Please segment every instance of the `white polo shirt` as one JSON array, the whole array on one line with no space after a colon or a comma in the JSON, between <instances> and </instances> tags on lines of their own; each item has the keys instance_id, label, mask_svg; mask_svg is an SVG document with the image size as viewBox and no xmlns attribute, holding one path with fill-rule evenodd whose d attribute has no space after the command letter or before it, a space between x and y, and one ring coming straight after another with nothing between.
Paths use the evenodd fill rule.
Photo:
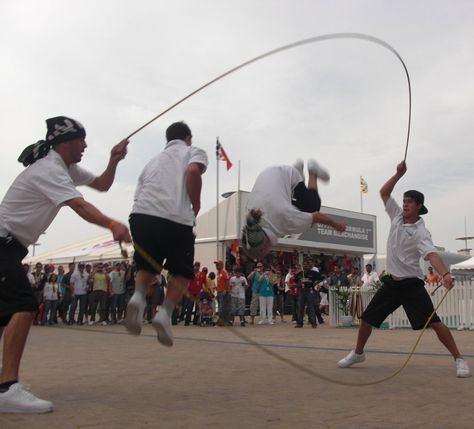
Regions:
<instances>
[{"instance_id":1,"label":"white polo shirt","mask_svg":"<svg viewBox=\"0 0 474 429\"><path fill-rule=\"evenodd\" d=\"M71 275L70 282L73 285L74 289L74 294L75 296L86 295L88 290L88 282L89 274L84 270L82 273L78 270Z\"/></svg>"},{"instance_id":2,"label":"white polo shirt","mask_svg":"<svg viewBox=\"0 0 474 429\"><path fill-rule=\"evenodd\" d=\"M182 224L190 226L194 225L195 219L186 185L186 174L188 166L192 163L198 163L207 168L208 160L206 152L198 147L187 145L183 140L172 140L166 144L165 149L157 155L146 165L139 178L135 194L132 213L145 214L170 220Z\"/></svg>"},{"instance_id":3,"label":"white polo shirt","mask_svg":"<svg viewBox=\"0 0 474 429\"><path fill-rule=\"evenodd\" d=\"M262 171L257 178L248 200L247 206L247 210L256 209L260 209L263 213L261 225L272 244L275 244L279 238L290 234L301 233L311 228L313 222L313 218L311 213L302 212L291 203L293 192L298 183L305 180L299 171L292 167L287 165L281 165L279 166L271 166Z\"/></svg>"},{"instance_id":4,"label":"white polo shirt","mask_svg":"<svg viewBox=\"0 0 474 429\"><path fill-rule=\"evenodd\" d=\"M81 168L77 164L73 164L68 168L59 154L51 149L45 158L40 159L20 173L9 188L0 206L0 236L6 236L9 232L26 247L36 242L39 237L49 226L65 202L83 196L76 188L76 186L89 184L95 179L95 175Z\"/></svg>"},{"instance_id":5,"label":"white polo shirt","mask_svg":"<svg viewBox=\"0 0 474 429\"><path fill-rule=\"evenodd\" d=\"M428 254L437 251L432 241L431 235L425 226L424 221L420 218L415 224L403 224L403 211L391 196L387 201L385 208L392 222L387 243L387 255L386 266L387 272L398 278L411 278L416 277L423 279L424 276L419 263L420 257L427 260Z\"/></svg>"}]
</instances>

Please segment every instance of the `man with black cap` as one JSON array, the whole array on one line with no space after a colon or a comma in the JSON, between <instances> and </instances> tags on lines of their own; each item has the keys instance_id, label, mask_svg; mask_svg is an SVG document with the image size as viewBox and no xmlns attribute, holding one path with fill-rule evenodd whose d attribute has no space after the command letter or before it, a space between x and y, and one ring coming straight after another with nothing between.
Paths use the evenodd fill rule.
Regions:
<instances>
[{"instance_id":1,"label":"man with black cap","mask_svg":"<svg viewBox=\"0 0 474 429\"><path fill-rule=\"evenodd\" d=\"M78 166L86 147L84 126L73 119L62 116L47 120L47 138L27 147L20 156L19 161L28 166L13 182L0 205L0 338L3 332L3 363L0 378L0 412L21 413L40 413L52 411L52 403L35 397L24 385L18 382L19 366L30 327L38 305L32 289L23 269L21 262L28 252L27 247L36 242L41 233L46 230L62 207L67 205L88 222L110 229L115 240L130 242L131 238L127 227L100 212L96 207L84 200L82 195L75 187L79 185L86 185L100 191L107 191L112 184L119 161L125 157L128 141L125 140L113 147L108 165L104 172L98 177Z\"/></svg>"},{"instance_id":2,"label":"man with black cap","mask_svg":"<svg viewBox=\"0 0 474 429\"><path fill-rule=\"evenodd\" d=\"M372 326L379 327L386 317L402 305L414 330L419 330L423 328L434 309L431 299L424 286L423 275L419 262L420 257L429 260L431 264L441 276L445 287L450 290L453 286L453 281L446 266L434 247L430 234L420 216L429 213L424 204L424 195L419 191L411 190L404 193L402 209L390 195L396 184L407 171L406 163L402 161L396 168L396 173L381 187L380 194L391 221L391 225L387 245L387 259L386 270L389 274L382 277L383 284L374 297L362 315L356 346L347 356L338 362L339 367L345 368L365 360L364 347L372 331ZM456 372L457 377L470 377L470 371L467 362L463 359L449 330L441 321L436 313L430 321L430 326L436 333L440 341L448 350L455 360Z\"/></svg>"}]
</instances>

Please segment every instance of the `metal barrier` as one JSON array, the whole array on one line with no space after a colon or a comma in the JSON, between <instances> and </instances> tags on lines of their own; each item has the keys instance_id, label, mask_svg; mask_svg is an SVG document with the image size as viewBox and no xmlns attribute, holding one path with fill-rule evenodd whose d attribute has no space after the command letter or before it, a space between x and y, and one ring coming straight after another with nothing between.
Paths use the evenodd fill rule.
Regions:
<instances>
[{"instance_id":1,"label":"metal barrier","mask_svg":"<svg viewBox=\"0 0 474 429\"><path fill-rule=\"evenodd\" d=\"M447 325L449 328L461 330L465 329L474 330L474 281L464 281L460 282L456 281L454 287L448 294L438 310L437 313L443 323ZM341 316L343 315L338 303L339 299L334 286L329 289L329 313L331 326L341 326ZM412 328L404 311L401 306L385 320L385 327L392 328ZM375 289L350 288L351 295L354 299L357 293L361 298L360 301L364 310L376 292ZM442 286L435 291L437 285L424 285L432 299L435 307L443 297L445 290ZM353 318L353 324L357 324L358 320L355 315Z\"/></svg>"}]
</instances>

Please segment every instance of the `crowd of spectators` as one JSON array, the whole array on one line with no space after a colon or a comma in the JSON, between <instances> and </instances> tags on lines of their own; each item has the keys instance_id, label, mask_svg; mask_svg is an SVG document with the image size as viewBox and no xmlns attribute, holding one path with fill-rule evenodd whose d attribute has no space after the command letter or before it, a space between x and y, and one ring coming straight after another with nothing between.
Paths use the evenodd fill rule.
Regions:
<instances>
[{"instance_id":1,"label":"crowd of spectators","mask_svg":"<svg viewBox=\"0 0 474 429\"><path fill-rule=\"evenodd\" d=\"M173 313L173 324L184 323L185 326L210 324L219 326L236 324L236 320L243 327L248 324L272 325L277 322L286 323L288 316L297 329L303 327L305 322L312 327L324 323L324 316L329 314L329 288L333 286L369 288L381 283L371 264L367 264L362 275L360 268L360 259L346 256L338 257L321 256L304 256L302 265L297 263L289 266L279 263L271 264L260 261L243 267L228 263L226 269L222 260L214 261L215 272L201 266L199 262L194 263L194 276L184 297ZM133 263L121 261L112 264L99 262L95 264L71 263L66 267L37 263L32 270L27 263L24 267L39 304L39 309L34 322L38 325L52 325L60 322L69 325L98 324L103 325L124 323L127 303L134 291L136 270ZM154 282L147 290L144 323L150 323L163 301L167 283L165 275L158 273ZM439 279L430 266L425 281L429 284L437 284Z\"/></svg>"}]
</instances>

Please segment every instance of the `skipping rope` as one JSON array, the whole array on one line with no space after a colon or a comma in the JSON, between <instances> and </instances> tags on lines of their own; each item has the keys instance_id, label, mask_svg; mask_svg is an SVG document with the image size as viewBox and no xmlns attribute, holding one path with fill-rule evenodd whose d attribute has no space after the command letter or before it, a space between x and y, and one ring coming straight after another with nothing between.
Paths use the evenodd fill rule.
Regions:
<instances>
[{"instance_id":1,"label":"skipping rope","mask_svg":"<svg viewBox=\"0 0 474 429\"><path fill-rule=\"evenodd\" d=\"M410 137L412 95L410 78L407 67L400 54L390 45L386 42L373 36L360 33L332 33L299 40L292 43L281 46L250 59L230 69L204 84L176 102L164 110L127 136L127 140L164 115L182 103L216 82L249 65L279 53L313 43L338 39L356 39L376 44L386 49L394 54L403 66L408 86L408 118L404 157L406 162ZM355 387L361 387L379 384L394 378L403 371L412 357L423 335L435 314L449 292L448 288L442 298L426 322L409 354L401 367L391 374L378 380L366 382L349 382L330 378L323 374L282 356L250 338L246 335L230 326L225 326L229 332L273 358L294 368L308 375L334 384ZM163 267L143 250L138 243L134 243L134 249L153 267L158 271ZM182 292L186 295L189 291L185 290Z\"/></svg>"}]
</instances>

